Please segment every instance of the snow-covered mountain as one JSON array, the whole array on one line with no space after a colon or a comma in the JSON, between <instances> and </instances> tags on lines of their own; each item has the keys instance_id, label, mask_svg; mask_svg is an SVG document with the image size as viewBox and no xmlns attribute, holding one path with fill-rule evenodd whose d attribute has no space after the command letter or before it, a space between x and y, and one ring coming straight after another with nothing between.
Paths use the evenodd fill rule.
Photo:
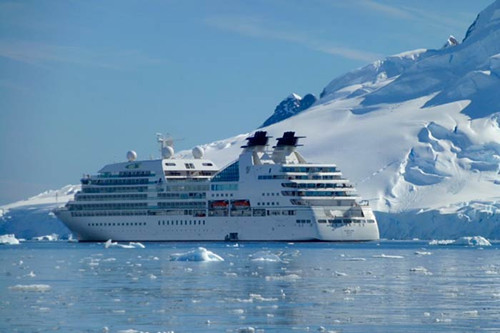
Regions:
<instances>
[{"instance_id":1,"label":"snow-covered mountain","mask_svg":"<svg viewBox=\"0 0 500 333\"><path fill-rule=\"evenodd\" d=\"M478 15L461 43L449 38L444 48L432 50L422 49L391 56L336 78L325 87L317 101L310 107L297 113L303 100L293 95L282 102L282 112L276 109L274 121L266 122L266 130L274 137L279 137L285 131L293 130L303 137L301 151L308 160L319 162L334 162L355 185L363 198L368 199L375 210L378 217L382 238L453 238L469 235L479 235L500 240L500 0L497 0ZM204 145L206 155L221 167L236 158L250 132L238 136ZM4 220L13 215L4 212ZM295 114L285 119L288 114Z\"/></svg>"},{"instance_id":2,"label":"snow-covered mountain","mask_svg":"<svg viewBox=\"0 0 500 333\"><path fill-rule=\"evenodd\" d=\"M318 101L310 108L290 118L265 128L275 137L289 129L307 136L301 151L312 161L334 161L357 186L363 197L369 199L379 216L382 236L390 238L411 237L429 238L449 235L481 233L485 236L500 239L500 166L500 0L497 0L478 15L461 44L448 38L447 47L434 50L421 49L388 57L334 79L323 90ZM246 135L206 145L207 155L223 165L236 155Z\"/></svg>"},{"instance_id":3,"label":"snow-covered mountain","mask_svg":"<svg viewBox=\"0 0 500 333\"><path fill-rule=\"evenodd\" d=\"M0 235L7 234L14 234L19 238L30 239L39 236L55 234L65 237L71 233L66 227L51 211L55 208L64 205L68 200L72 199L74 194L80 190L80 185L68 185L58 190L49 190L31 198L6 205L0 207Z\"/></svg>"},{"instance_id":4,"label":"snow-covered mountain","mask_svg":"<svg viewBox=\"0 0 500 333\"><path fill-rule=\"evenodd\" d=\"M317 100L317 99L314 95L310 94L305 95L303 98L293 92L292 94L279 103L279 104L275 109L274 113L265 121L261 127L265 127L291 117L307 109L313 105Z\"/></svg>"}]
</instances>

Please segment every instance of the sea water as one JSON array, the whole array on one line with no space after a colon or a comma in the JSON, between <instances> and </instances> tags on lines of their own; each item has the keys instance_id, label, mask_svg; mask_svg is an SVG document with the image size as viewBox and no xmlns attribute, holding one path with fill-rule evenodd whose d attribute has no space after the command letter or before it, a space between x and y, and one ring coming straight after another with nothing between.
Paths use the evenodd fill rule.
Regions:
<instances>
[{"instance_id":1,"label":"sea water","mask_svg":"<svg viewBox=\"0 0 500 333\"><path fill-rule=\"evenodd\" d=\"M420 241L386 241L362 243L153 243L135 244L57 242L23 242L19 245L0 246L0 332L306 332L500 332L500 244L494 242L492 246L441 245Z\"/></svg>"}]
</instances>

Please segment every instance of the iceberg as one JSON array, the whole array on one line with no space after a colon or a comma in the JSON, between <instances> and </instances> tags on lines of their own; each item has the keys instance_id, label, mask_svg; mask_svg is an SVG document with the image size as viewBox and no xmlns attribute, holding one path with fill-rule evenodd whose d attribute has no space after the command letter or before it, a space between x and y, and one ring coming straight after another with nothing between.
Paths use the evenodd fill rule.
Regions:
<instances>
[{"instance_id":1,"label":"iceberg","mask_svg":"<svg viewBox=\"0 0 500 333\"><path fill-rule=\"evenodd\" d=\"M110 239L104 243L105 248L113 247L117 247L129 249L140 248L145 248L145 247L142 243L138 242L131 242L127 245L128 244L121 244L117 242L114 242Z\"/></svg>"},{"instance_id":2,"label":"iceberg","mask_svg":"<svg viewBox=\"0 0 500 333\"><path fill-rule=\"evenodd\" d=\"M429 245L453 245L474 246L491 246L491 243L485 238L481 236L469 236L465 237L461 237L455 240L433 240L429 242Z\"/></svg>"},{"instance_id":3,"label":"iceberg","mask_svg":"<svg viewBox=\"0 0 500 333\"><path fill-rule=\"evenodd\" d=\"M476 246L491 246L491 243L485 238L481 236L475 236L471 237L462 237L456 240L454 244L457 245Z\"/></svg>"},{"instance_id":4,"label":"iceberg","mask_svg":"<svg viewBox=\"0 0 500 333\"><path fill-rule=\"evenodd\" d=\"M59 240L59 235L54 233L54 234L40 236L34 237L33 236L32 240L37 241L55 241Z\"/></svg>"},{"instance_id":5,"label":"iceberg","mask_svg":"<svg viewBox=\"0 0 500 333\"><path fill-rule=\"evenodd\" d=\"M224 259L218 255L202 247L198 247L197 249L184 253L171 254L171 261L205 261L209 262L214 261L224 261Z\"/></svg>"},{"instance_id":6,"label":"iceberg","mask_svg":"<svg viewBox=\"0 0 500 333\"><path fill-rule=\"evenodd\" d=\"M20 243L18 239L16 238L14 234L6 234L4 235L0 235L0 244L9 245L19 245Z\"/></svg>"}]
</instances>

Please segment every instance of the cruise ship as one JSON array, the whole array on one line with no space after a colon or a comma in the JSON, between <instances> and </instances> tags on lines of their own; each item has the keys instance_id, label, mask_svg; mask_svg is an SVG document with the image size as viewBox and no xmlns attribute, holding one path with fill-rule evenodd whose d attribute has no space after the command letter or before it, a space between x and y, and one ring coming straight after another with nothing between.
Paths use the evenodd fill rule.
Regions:
<instances>
[{"instance_id":1,"label":"cruise ship","mask_svg":"<svg viewBox=\"0 0 500 333\"><path fill-rule=\"evenodd\" d=\"M270 150L268 143L270 138L265 131L258 131L248 138L238 159L222 169L204 157L203 148L195 147L190 158L174 158L173 141L169 138L159 137L162 158L138 161L136 153L129 150L126 162L105 165L96 175L86 175L81 180L82 187L72 200L54 212L81 241L105 241L111 239L115 241L369 241L379 239L379 231L375 216L367 203L360 200L354 188L334 164L308 163L297 150L299 137L293 132L285 132Z\"/></svg>"}]
</instances>

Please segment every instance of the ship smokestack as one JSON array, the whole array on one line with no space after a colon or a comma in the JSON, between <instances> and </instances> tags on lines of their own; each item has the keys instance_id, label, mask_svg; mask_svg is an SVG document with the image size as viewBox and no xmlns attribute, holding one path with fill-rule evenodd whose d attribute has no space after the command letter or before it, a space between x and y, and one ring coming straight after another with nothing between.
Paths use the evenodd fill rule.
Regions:
<instances>
[{"instance_id":1,"label":"ship smokestack","mask_svg":"<svg viewBox=\"0 0 500 333\"><path fill-rule=\"evenodd\" d=\"M296 155L296 160L300 163L305 163L305 160L294 150L299 146L303 146L298 144L298 140L303 137L295 136L295 132L289 131L284 133L282 137L277 139L277 145L273 147L274 149L272 156L273 161L276 163L284 164L288 162L287 157L293 154Z\"/></svg>"}]
</instances>

